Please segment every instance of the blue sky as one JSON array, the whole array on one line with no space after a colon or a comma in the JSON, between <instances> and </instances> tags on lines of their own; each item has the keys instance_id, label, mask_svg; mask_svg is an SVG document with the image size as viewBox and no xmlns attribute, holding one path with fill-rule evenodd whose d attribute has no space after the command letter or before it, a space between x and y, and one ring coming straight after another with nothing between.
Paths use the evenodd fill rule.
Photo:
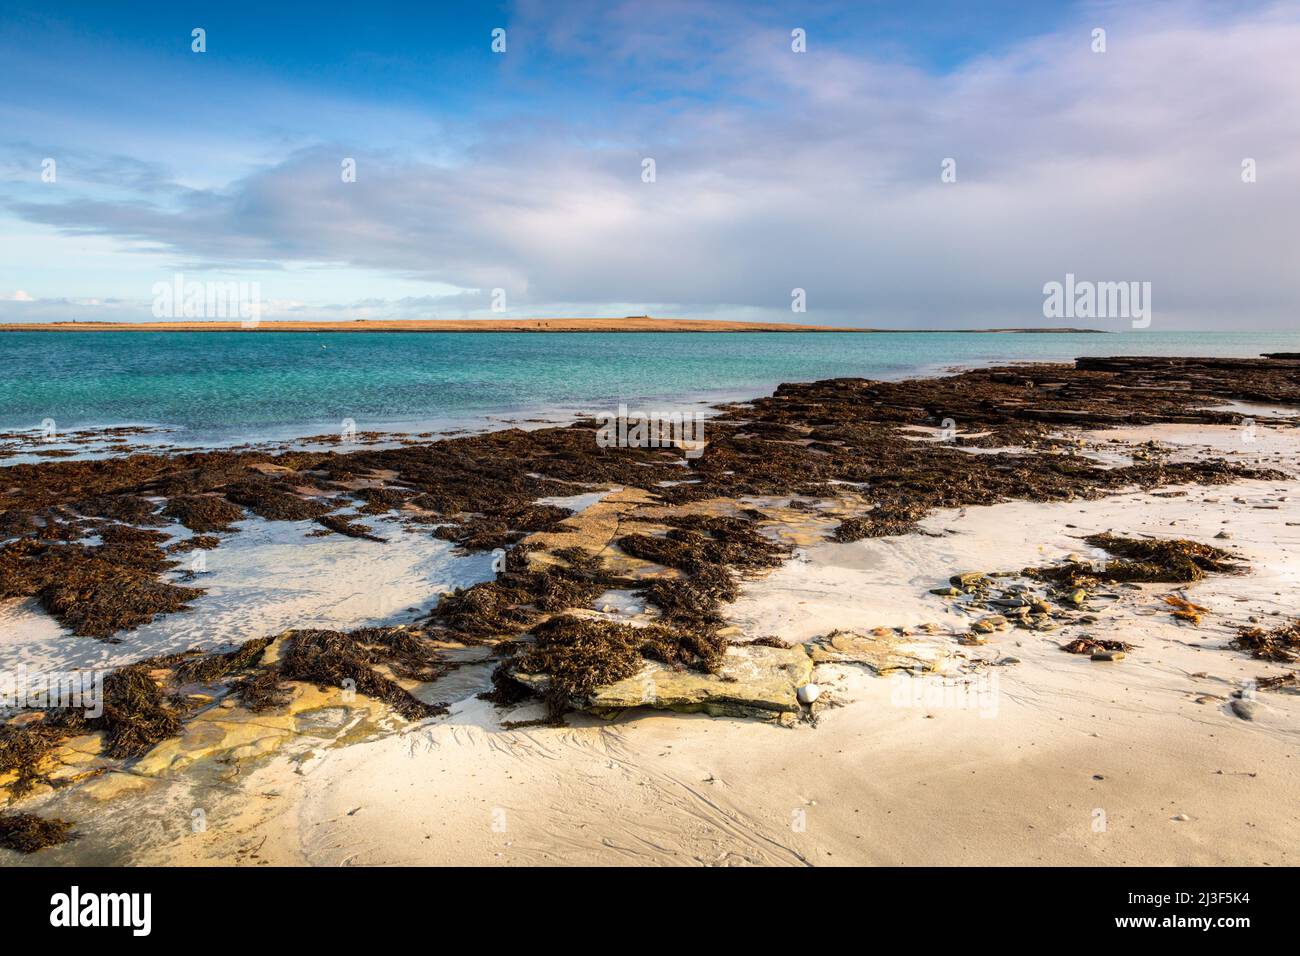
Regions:
<instances>
[{"instance_id":1,"label":"blue sky","mask_svg":"<svg viewBox=\"0 0 1300 956\"><path fill-rule=\"evenodd\" d=\"M1292 4L971 3L529 2L320 5L285 11L262 4L4 4L0 22L0 321L149 318L150 288L182 271L188 279L258 281L271 318L488 317L491 289L505 289L508 315L654 314L905 327L1043 325L1041 286L1070 272L1099 280L1151 280L1156 321L1166 327L1289 327L1297 305L1300 121L1300 18ZM791 314L791 289L806 289L808 313ZM939 182L943 159L956 159L957 182ZM807 53L791 51L791 29L807 31ZM1258 161L1258 180L1241 182L1242 159ZM206 29L207 52L191 52L193 28ZM340 163L356 160L357 182L342 182ZM506 53L491 51L493 29L506 30ZM1093 29L1106 29L1107 51L1091 50ZM56 182L41 181L43 160L56 161ZM653 184L640 177L647 156L657 163Z\"/></svg>"}]
</instances>

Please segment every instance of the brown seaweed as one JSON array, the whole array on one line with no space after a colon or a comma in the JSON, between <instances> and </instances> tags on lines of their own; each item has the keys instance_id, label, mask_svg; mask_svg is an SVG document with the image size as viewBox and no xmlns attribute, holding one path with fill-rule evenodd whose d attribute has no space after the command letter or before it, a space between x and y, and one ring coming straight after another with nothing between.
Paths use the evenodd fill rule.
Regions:
<instances>
[{"instance_id":1,"label":"brown seaweed","mask_svg":"<svg viewBox=\"0 0 1300 956\"><path fill-rule=\"evenodd\" d=\"M446 712L446 707L421 702L394 681L377 672L373 666L394 657L394 649L387 646L386 635L381 630L349 633L323 630L302 630L289 632L287 644L279 669L280 677L351 690L388 702L401 715L410 719L420 719Z\"/></svg>"},{"instance_id":2,"label":"brown seaweed","mask_svg":"<svg viewBox=\"0 0 1300 956\"><path fill-rule=\"evenodd\" d=\"M1238 628L1238 635L1232 641L1233 646L1241 650L1249 652L1255 658L1285 663L1294 662L1300 652L1300 621L1292 621L1269 630L1256 626Z\"/></svg>"},{"instance_id":3,"label":"brown seaweed","mask_svg":"<svg viewBox=\"0 0 1300 956\"><path fill-rule=\"evenodd\" d=\"M191 530L198 533L231 531L233 523L242 520L246 517L244 509L220 496L206 494L202 495L180 495L169 500L162 513L167 516L175 519Z\"/></svg>"},{"instance_id":4,"label":"brown seaweed","mask_svg":"<svg viewBox=\"0 0 1300 956\"><path fill-rule=\"evenodd\" d=\"M0 848L30 854L49 846L65 843L73 837L72 824L61 819L40 817L29 813L5 810L0 812Z\"/></svg>"}]
</instances>

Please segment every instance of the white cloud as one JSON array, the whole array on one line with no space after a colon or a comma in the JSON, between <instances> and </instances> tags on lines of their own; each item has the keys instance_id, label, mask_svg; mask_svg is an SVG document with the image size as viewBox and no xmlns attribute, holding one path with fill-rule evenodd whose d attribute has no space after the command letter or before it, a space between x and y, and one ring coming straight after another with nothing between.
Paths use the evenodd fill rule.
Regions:
<instances>
[{"instance_id":1,"label":"white cloud","mask_svg":"<svg viewBox=\"0 0 1300 956\"><path fill-rule=\"evenodd\" d=\"M727 314L901 327L1041 324L1042 285L1069 272L1092 279L1151 281L1156 326L1291 326L1300 303L1300 190L1300 59L1300 11L1284 5L1222 15L1182 3L1143 10L1104 7L1109 52L1090 52L1092 18L941 75L874 60L870 50L792 54L765 30L736 28L710 64L720 86L710 100L634 106L614 125L591 130L579 120L483 129L477 146L454 165L338 146L312 146L216 191L143 192L133 200L14 203L18 214L76 235L101 234L205 264L276 267L309 261L484 291L461 296L458 312L500 286L514 308L534 313L643 302L663 313ZM339 157L358 157L358 182L340 182ZM790 315L790 290L807 289L808 314ZM1258 182L1242 183L1239 168L1247 156L1258 164ZM957 183L940 183L940 162L957 159ZM641 182L641 159L656 158L657 183ZM609 54L638 62L645 52L628 43ZM697 93L705 67L696 63L684 85ZM660 31L652 39L670 49L674 38ZM674 77L657 73L646 82L671 85ZM275 297L275 276L267 274L264 291Z\"/></svg>"}]
</instances>

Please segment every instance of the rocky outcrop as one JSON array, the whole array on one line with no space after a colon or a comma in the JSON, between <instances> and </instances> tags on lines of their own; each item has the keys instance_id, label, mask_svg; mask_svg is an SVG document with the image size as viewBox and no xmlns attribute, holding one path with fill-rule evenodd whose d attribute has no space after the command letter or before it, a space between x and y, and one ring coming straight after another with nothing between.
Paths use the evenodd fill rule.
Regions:
<instances>
[{"instance_id":1,"label":"rocky outcrop","mask_svg":"<svg viewBox=\"0 0 1300 956\"><path fill-rule=\"evenodd\" d=\"M596 689L587 699L573 702L577 709L609 720L633 708L644 707L683 713L704 713L717 717L747 717L792 724L798 719L802 709L796 693L811 680L812 660L802 645L786 648L755 645L731 646L716 674L673 669L656 662L647 662L635 675ZM515 674L515 679L542 694L548 682L545 675Z\"/></svg>"},{"instance_id":2,"label":"rocky outcrop","mask_svg":"<svg viewBox=\"0 0 1300 956\"><path fill-rule=\"evenodd\" d=\"M814 664L862 664L881 676L898 671L921 673L943 673L946 654L941 645L910 640L899 635L864 635L856 632L837 630L810 643L807 650Z\"/></svg>"}]
</instances>

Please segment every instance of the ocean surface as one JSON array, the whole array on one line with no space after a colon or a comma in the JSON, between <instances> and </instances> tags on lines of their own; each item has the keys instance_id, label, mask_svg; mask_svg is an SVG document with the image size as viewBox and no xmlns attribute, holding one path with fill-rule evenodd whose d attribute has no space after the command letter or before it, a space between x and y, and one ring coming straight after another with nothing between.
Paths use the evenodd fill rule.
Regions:
<instances>
[{"instance_id":1,"label":"ocean surface","mask_svg":"<svg viewBox=\"0 0 1300 956\"><path fill-rule=\"evenodd\" d=\"M1083 355L1148 354L1250 356L1269 351L1300 351L1300 332L1232 333L1141 330L1100 334L854 333L364 333L0 332L0 430L37 429L48 419L61 431L88 427L140 425L167 427L176 444L225 444L337 432L350 419L358 430L433 431L486 427L535 415L561 419L580 413L600 413L626 401L633 410L754 396L770 392L778 383L844 376L892 379L937 373L952 367L1035 360L1066 360Z\"/></svg>"}]
</instances>

